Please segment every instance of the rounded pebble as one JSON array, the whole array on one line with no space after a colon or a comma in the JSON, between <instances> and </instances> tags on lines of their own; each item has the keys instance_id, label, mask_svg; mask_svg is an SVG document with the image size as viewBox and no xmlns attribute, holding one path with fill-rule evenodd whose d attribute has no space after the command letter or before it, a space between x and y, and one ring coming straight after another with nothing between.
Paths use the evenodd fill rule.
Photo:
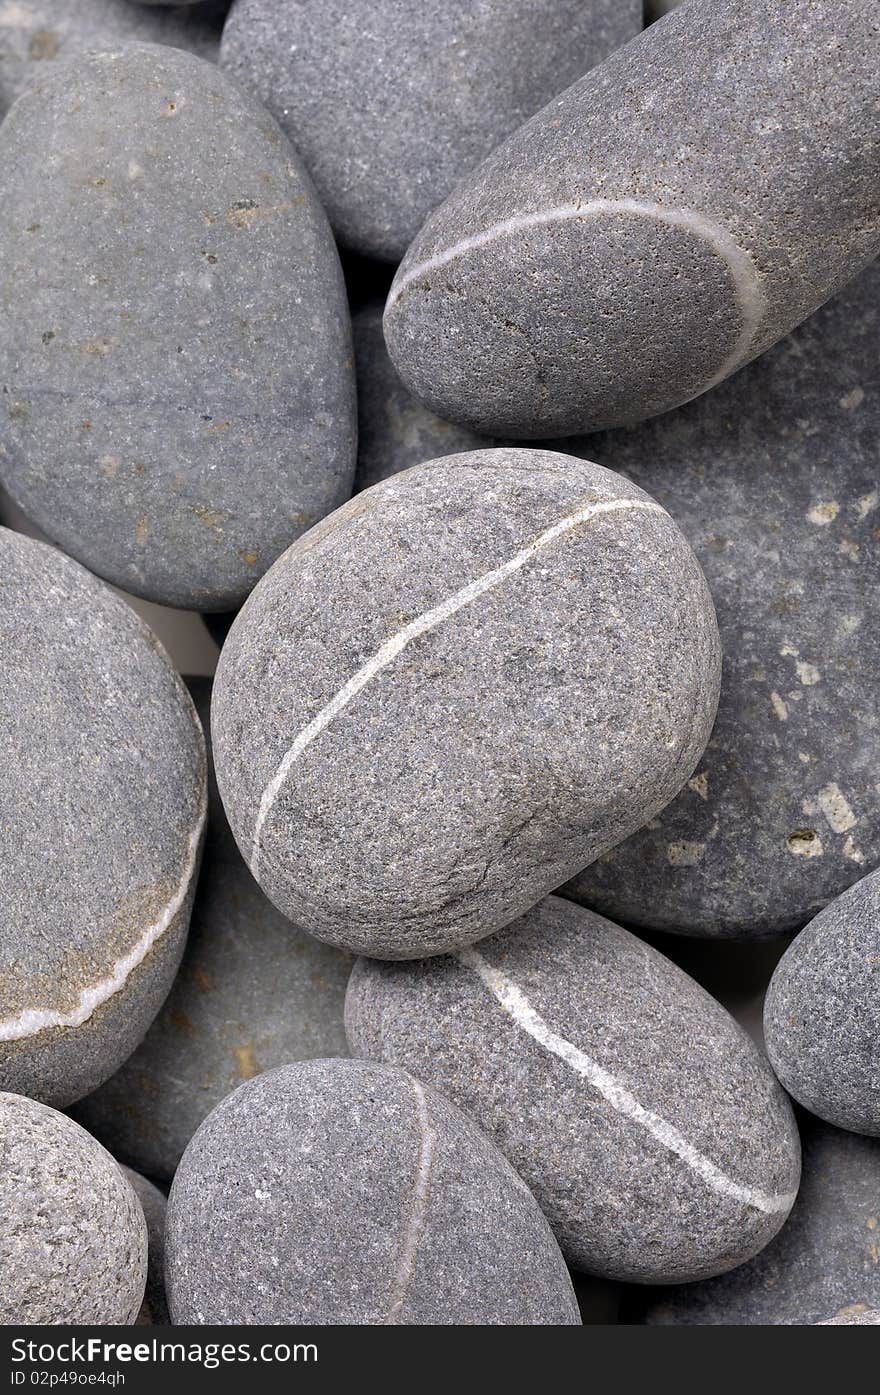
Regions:
<instances>
[{"instance_id":1,"label":"rounded pebble","mask_svg":"<svg viewBox=\"0 0 880 1395\"><path fill-rule=\"evenodd\" d=\"M140 1201L147 1227L148 1243L148 1262L145 1295L135 1323L140 1326L149 1325L169 1325L170 1321L165 1294L164 1267L164 1241L167 1201L163 1193L150 1181L131 1169L123 1167L123 1171Z\"/></svg>"}]
</instances>

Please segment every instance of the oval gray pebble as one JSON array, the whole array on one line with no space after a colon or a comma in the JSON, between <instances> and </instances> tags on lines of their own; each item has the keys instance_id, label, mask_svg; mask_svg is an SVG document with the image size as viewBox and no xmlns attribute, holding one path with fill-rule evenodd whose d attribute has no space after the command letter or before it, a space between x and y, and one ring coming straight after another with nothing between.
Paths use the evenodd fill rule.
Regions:
<instances>
[{"instance_id":1,"label":"oval gray pebble","mask_svg":"<svg viewBox=\"0 0 880 1395\"><path fill-rule=\"evenodd\" d=\"M242 1086L213 1112L188 1147L172 1187L167 1220L167 1282L174 1323L437 1324L579 1324L578 1308L561 1254L532 1195L494 1146L447 1101L397 1069L330 1059L280 1068Z\"/></svg>"},{"instance_id":2,"label":"oval gray pebble","mask_svg":"<svg viewBox=\"0 0 880 1395\"><path fill-rule=\"evenodd\" d=\"M871 1135L880 1135L880 1073L877 1066L880 1047L880 869L860 881L822 911L796 938L773 973L765 1004L764 1028L770 1062L785 1088L800 1104L833 1125Z\"/></svg>"},{"instance_id":3,"label":"oval gray pebble","mask_svg":"<svg viewBox=\"0 0 880 1395\"><path fill-rule=\"evenodd\" d=\"M133 1323L140 1309L147 1276L147 1229L138 1197L110 1155L72 1120L35 1101L16 1094L0 1092L0 1325L112 1325Z\"/></svg>"},{"instance_id":4,"label":"oval gray pebble","mask_svg":"<svg viewBox=\"0 0 880 1395\"><path fill-rule=\"evenodd\" d=\"M270 116L215 67L165 46L133 45L56 67L31 85L0 128L0 197L3 203L4 335L0 343L0 383L3 389L3 483L28 516L77 559L130 592L167 604L204 610L234 609L288 543L350 495L355 459L354 373L343 278L329 228L301 163Z\"/></svg>"},{"instance_id":5,"label":"oval gray pebble","mask_svg":"<svg viewBox=\"0 0 880 1395\"><path fill-rule=\"evenodd\" d=\"M431 410L482 433L528 438L560 436L638 421L688 401L724 379L797 325L880 251L880 217L875 196L880 170L880 112L875 98L880 39L875 7L864 0L762 0L691 0L554 100L496 151L428 220L399 269L388 300L384 326L393 361L405 383Z\"/></svg>"},{"instance_id":6,"label":"oval gray pebble","mask_svg":"<svg viewBox=\"0 0 880 1395\"><path fill-rule=\"evenodd\" d=\"M618 926L551 896L499 935L451 956L401 966L360 959L353 971L346 1004L346 1028L354 1055L396 1063L441 1090L491 1136L532 1188L570 1264L607 1277L638 1282L690 1281L722 1272L750 1258L777 1233L793 1204L799 1180L800 1150L791 1108L759 1051L725 1010L672 963Z\"/></svg>"},{"instance_id":7,"label":"oval gray pebble","mask_svg":"<svg viewBox=\"0 0 880 1395\"><path fill-rule=\"evenodd\" d=\"M452 456L417 467L363 493L288 551L257 589L233 625L218 664L212 712L218 782L235 838L261 887L282 911L319 939L379 957L406 958L441 952L493 933L665 804L689 776L712 728L719 678L718 632L704 579L672 519L644 494L603 469L548 452L498 450Z\"/></svg>"},{"instance_id":8,"label":"oval gray pebble","mask_svg":"<svg viewBox=\"0 0 880 1395\"><path fill-rule=\"evenodd\" d=\"M220 63L266 102L304 158L340 241L370 257L398 262L430 211L500 142L552 97L641 29L641 0L433 0L427 7L421 0L362 0L354 7L346 0L277 4L275 0L236 0L224 31Z\"/></svg>"},{"instance_id":9,"label":"oval gray pebble","mask_svg":"<svg viewBox=\"0 0 880 1395\"><path fill-rule=\"evenodd\" d=\"M205 818L205 760L202 733L192 703L150 631L127 604L74 562L47 546L0 528L0 647L5 665L0 711L0 762L11 775L0 784L0 1086L60 1106L72 1102L105 1080L138 1045L168 992L183 951Z\"/></svg>"},{"instance_id":10,"label":"oval gray pebble","mask_svg":"<svg viewBox=\"0 0 880 1395\"><path fill-rule=\"evenodd\" d=\"M164 1265L164 1239L167 1204L165 1195L149 1180L130 1168L123 1166L122 1170L135 1192L143 1210L148 1236L148 1259L146 1287L142 1304L136 1320L136 1325L168 1325L170 1321L165 1294Z\"/></svg>"}]
</instances>

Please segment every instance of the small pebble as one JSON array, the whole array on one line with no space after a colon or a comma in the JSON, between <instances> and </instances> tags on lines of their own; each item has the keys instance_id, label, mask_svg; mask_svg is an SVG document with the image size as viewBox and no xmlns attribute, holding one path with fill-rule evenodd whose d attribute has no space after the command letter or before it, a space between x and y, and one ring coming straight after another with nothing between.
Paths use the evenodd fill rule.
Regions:
<instances>
[{"instance_id":1,"label":"small pebble","mask_svg":"<svg viewBox=\"0 0 880 1395\"><path fill-rule=\"evenodd\" d=\"M164 1267L164 1239L167 1204L165 1195L151 1182L133 1170L123 1166L122 1170L133 1188L143 1209L148 1235L148 1260L146 1288L142 1305L136 1320L136 1325L168 1325L170 1321L165 1294Z\"/></svg>"}]
</instances>

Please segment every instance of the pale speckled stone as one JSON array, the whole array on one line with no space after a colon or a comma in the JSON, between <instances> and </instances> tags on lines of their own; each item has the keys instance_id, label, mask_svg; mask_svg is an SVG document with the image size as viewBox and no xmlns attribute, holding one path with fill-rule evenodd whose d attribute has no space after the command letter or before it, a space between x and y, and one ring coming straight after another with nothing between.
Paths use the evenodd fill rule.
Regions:
<instances>
[{"instance_id":1,"label":"pale speckled stone","mask_svg":"<svg viewBox=\"0 0 880 1395\"><path fill-rule=\"evenodd\" d=\"M321 939L379 957L404 958L445 951L496 931L670 800L692 771L712 727L719 679L717 631L704 580L672 519L615 474L549 451L497 450L451 456L419 466L360 494L289 550L254 592L230 631L217 668L212 713L218 782L233 832L262 889L286 915Z\"/></svg>"},{"instance_id":2,"label":"pale speckled stone","mask_svg":"<svg viewBox=\"0 0 880 1395\"><path fill-rule=\"evenodd\" d=\"M437 1324L579 1324L578 1308L561 1254L532 1195L494 1146L447 1101L395 1068L328 1059L273 1070L242 1086L213 1112L187 1149L172 1187L168 1210L166 1273L174 1323Z\"/></svg>"},{"instance_id":3,"label":"pale speckled stone","mask_svg":"<svg viewBox=\"0 0 880 1395\"><path fill-rule=\"evenodd\" d=\"M863 0L691 0L567 90L507 141L432 214L398 270L385 313L385 331L393 361L405 383L432 411L482 433L527 438L560 436L639 421L691 400L765 350L804 319L880 251L880 110L875 96L880 58L880 12Z\"/></svg>"},{"instance_id":4,"label":"pale speckled stone","mask_svg":"<svg viewBox=\"0 0 880 1395\"><path fill-rule=\"evenodd\" d=\"M133 1323L140 1308L146 1284L148 1243L143 1211L134 1190L110 1155L72 1120L35 1101L16 1094L0 1094L0 1325L112 1325Z\"/></svg>"},{"instance_id":5,"label":"pale speckled stone","mask_svg":"<svg viewBox=\"0 0 880 1395\"><path fill-rule=\"evenodd\" d=\"M870 1325L880 1325L880 1310L874 1310L854 1311L842 1314L815 1325L847 1325L851 1326Z\"/></svg>"},{"instance_id":6,"label":"pale speckled stone","mask_svg":"<svg viewBox=\"0 0 880 1395\"><path fill-rule=\"evenodd\" d=\"M167 1203L165 1195L149 1180L130 1168L123 1166L122 1170L133 1188L141 1205L146 1223L148 1239L148 1259L146 1287L142 1304L136 1320L136 1325L168 1325L170 1321L165 1294L164 1265L164 1240Z\"/></svg>"}]
</instances>

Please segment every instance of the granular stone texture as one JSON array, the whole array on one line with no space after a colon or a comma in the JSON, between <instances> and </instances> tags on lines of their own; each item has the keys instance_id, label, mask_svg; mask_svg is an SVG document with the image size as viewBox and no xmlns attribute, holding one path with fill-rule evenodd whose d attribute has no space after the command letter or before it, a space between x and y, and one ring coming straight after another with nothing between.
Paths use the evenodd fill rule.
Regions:
<instances>
[{"instance_id":1,"label":"granular stone texture","mask_svg":"<svg viewBox=\"0 0 880 1395\"><path fill-rule=\"evenodd\" d=\"M287 552L241 610L220 656L212 712L218 781L233 832L259 884L284 913L322 940L383 958L407 958L447 951L496 931L667 803L693 771L712 727L719 681L718 633L704 578L672 519L645 494L602 468L550 452L499 450L456 455L419 466L364 492Z\"/></svg>"},{"instance_id":2,"label":"granular stone texture","mask_svg":"<svg viewBox=\"0 0 880 1395\"><path fill-rule=\"evenodd\" d=\"M304 1058L348 1055L342 1012L351 957L311 938L282 916L262 894L239 855L212 780L209 785L209 815L205 849L184 960L168 998L141 1045L108 1082L76 1106L76 1117L115 1154L155 1177L170 1182L186 1145L207 1114L234 1088L265 1069ZM190 686L207 730L210 682L191 680Z\"/></svg>"},{"instance_id":3,"label":"granular stone texture","mask_svg":"<svg viewBox=\"0 0 880 1395\"><path fill-rule=\"evenodd\" d=\"M785 1088L801 1104L830 1123L865 1134L880 1135L880 869L853 886L817 916L793 942L775 970L765 1002L764 1028L770 1062Z\"/></svg>"},{"instance_id":4,"label":"granular stone texture","mask_svg":"<svg viewBox=\"0 0 880 1395\"><path fill-rule=\"evenodd\" d=\"M703 761L678 797L642 830L596 862L566 887L564 893L628 925L717 937L758 937L799 929L828 903L880 862L880 802L876 793L880 754L880 649L880 262L768 355L701 401L634 430L564 442L564 448L619 470L658 498L675 518L697 553L715 599L725 658L719 712Z\"/></svg>"},{"instance_id":5,"label":"granular stone texture","mask_svg":"<svg viewBox=\"0 0 880 1395\"><path fill-rule=\"evenodd\" d=\"M711 1281L678 1287L630 1293L626 1317L653 1325L813 1325L841 1315L865 1312L880 1307L880 1142L837 1130L808 1117L802 1117L803 1175L799 1195L789 1219L777 1237L752 1261Z\"/></svg>"},{"instance_id":6,"label":"granular stone texture","mask_svg":"<svg viewBox=\"0 0 880 1395\"><path fill-rule=\"evenodd\" d=\"M140 1309L147 1276L147 1229L138 1197L110 1155L74 1121L35 1101L16 1094L0 1094L0 1325L113 1325L133 1323Z\"/></svg>"},{"instance_id":7,"label":"granular stone texture","mask_svg":"<svg viewBox=\"0 0 880 1395\"><path fill-rule=\"evenodd\" d=\"M386 308L385 331L393 361L405 383L432 411L484 434L530 438L559 436L639 421L697 397L771 346L880 252L880 107L876 99L880 61L880 9L863 0L691 0L556 98L506 142L430 217L399 268Z\"/></svg>"},{"instance_id":8,"label":"granular stone texture","mask_svg":"<svg viewBox=\"0 0 880 1395\"><path fill-rule=\"evenodd\" d=\"M28 88L0 129L0 252L6 272L0 294L4 331L0 344L0 473L10 494L32 520L81 562L127 590L162 603L210 611L235 608L288 543L350 495L355 459L356 418L350 324L342 274L328 225L304 168L270 116L216 68L188 54L156 45L132 45L52 67Z\"/></svg>"},{"instance_id":9,"label":"granular stone texture","mask_svg":"<svg viewBox=\"0 0 880 1395\"><path fill-rule=\"evenodd\" d=\"M752 1257L776 1234L795 1201L801 1154L791 1107L760 1052L722 1007L669 961L624 929L552 896L498 935L453 955L403 965L360 959L352 974L346 1005L346 1025L353 1054L399 1065L443 1092L491 1136L533 1191L571 1265L614 1279L656 1283L694 1280L722 1272Z\"/></svg>"},{"instance_id":10,"label":"granular stone texture","mask_svg":"<svg viewBox=\"0 0 880 1395\"><path fill-rule=\"evenodd\" d=\"M492 150L546 102L642 29L642 0L433 0L427 6L423 0L325 0L319 5L303 0L236 0L224 31L220 63L265 101L305 160L340 242L368 256L398 262L429 213Z\"/></svg>"},{"instance_id":11,"label":"granular stone texture","mask_svg":"<svg viewBox=\"0 0 880 1395\"><path fill-rule=\"evenodd\" d=\"M5 676L0 695L0 811L0 1087L63 1107L106 1080L137 1046L169 991L183 951L205 818L205 756L201 729L190 699L151 632L128 605L79 565L45 545L0 528L0 646Z\"/></svg>"},{"instance_id":12,"label":"granular stone texture","mask_svg":"<svg viewBox=\"0 0 880 1395\"><path fill-rule=\"evenodd\" d=\"M326 1060L278 1068L242 1086L213 1112L188 1147L173 1185L168 1209L166 1274L174 1323L480 1325L578 1324L580 1320L569 1276L554 1238L529 1191L489 1140L447 1101L400 1070L361 1062Z\"/></svg>"},{"instance_id":13,"label":"granular stone texture","mask_svg":"<svg viewBox=\"0 0 880 1395\"><path fill-rule=\"evenodd\" d=\"M164 1194L151 1182L133 1170L123 1167L123 1171L134 1190L142 1207L147 1228L148 1240L148 1261L146 1285L143 1302L136 1320L137 1325L168 1325L170 1321L165 1294L164 1265L164 1238L167 1203Z\"/></svg>"},{"instance_id":14,"label":"granular stone texture","mask_svg":"<svg viewBox=\"0 0 880 1395\"><path fill-rule=\"evenodd\" d=\"M849 1312L815 1325L880 1325L880 1310L862 1311Z\"/></svg>"}]
</instances>

